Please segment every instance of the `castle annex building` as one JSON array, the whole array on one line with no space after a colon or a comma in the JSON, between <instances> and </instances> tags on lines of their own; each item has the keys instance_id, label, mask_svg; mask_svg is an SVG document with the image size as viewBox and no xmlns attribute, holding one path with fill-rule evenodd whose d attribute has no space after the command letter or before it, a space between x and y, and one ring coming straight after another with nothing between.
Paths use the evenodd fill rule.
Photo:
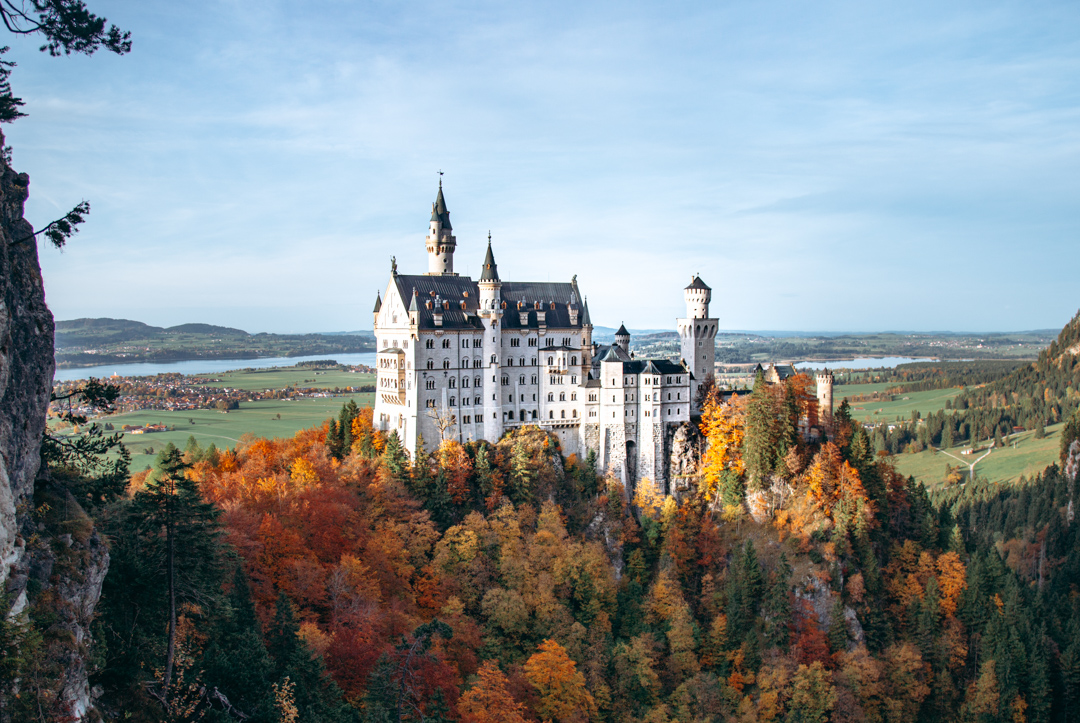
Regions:
<instances>
[{"instance_id":1,"label":"castle annex building","mask_svg":"<svg viewBox=\"0 0 1080 723\"><path fill-rule=\"evenodd\" d=\"M717 320L709 317L710 288L697 276L684 291L688 317L677 321L683 361L678 364L664 359L638 360L629 353L630 334L621 326L611 346L594 345L589 309L575 278L563 283L504 281L499 274L490 237L479 280L461 276L454 272L456 242L440 181L427 236L428 272L416 275L399 274L395 260L385 292L375 300L374 326L378 349L375 422L383 431L396 431L412 454L422 443L429 451L445 439L497 441L509 428L535 424L557 435L565 454L595 452L599 470L613 473L629 483L646 476L666 491L667 462L675 429L689 419L696 388L714 368Z\"/></svg>"}]
</instances>

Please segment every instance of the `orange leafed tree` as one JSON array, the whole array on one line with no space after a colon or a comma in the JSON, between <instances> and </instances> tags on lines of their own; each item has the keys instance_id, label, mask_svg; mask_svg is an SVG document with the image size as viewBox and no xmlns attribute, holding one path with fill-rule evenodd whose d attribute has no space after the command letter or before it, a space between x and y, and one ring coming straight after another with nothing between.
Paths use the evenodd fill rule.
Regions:
<instances>
[{"instance_id":1,"label":"orange leafed tree","mask_svg":"<svg viewBox=\"0 0 1080 723\"><path fill-rule=\"evenodd\" d=\"M514 699L509 690L509 682L495 661L486 661L478 671L479 681L460 698L458 708L465 723L526 723L523 705Z\"/></svg>"},{"instance_id":2,"label":"orange leafed tree","mask_svg":"<svg viewBox=\"0 0 1080 723\"><path fill-rule=\"evenodd\" d=\"M526 677L535 689L540 699L536 711L542 720L556 721L560 723L588 721L596 717L596 708L594 700L586 688L585 678L567 652L558 642L549 639L540 644L538 652L530 657L524 667Z\"/></svg>"},{"instance_id":3,"label":"orange leafed tree","mask_svg":"<svg viewBox=\"0 0 1080 723\"><path fill-rule=\"evenodd\" d=\"M447 490L455 504L462 504L469 499L469 479L473 470L472 462L463 446L455 440L445 440L440 445L438 455L440 469L446 474Z\"/></svg>"},{"instance_id":4,"label":"orange leafed tree","mask_svg":"<svg viewBox=\"0 0 1080 723\"><path fill-rule=\"evenodd\" d=\"M720 475L727 469L739 474L745 473L745 466L741 452L744 438L746 403L745 398L735 394L726 402L722 401L718 391L713 387L709 392L704 403L700 428L707 441L707 446L701 468L704 479L705 494L709 500L714 499L719 493L719 485Z\"/></svg>"}]
</instances>

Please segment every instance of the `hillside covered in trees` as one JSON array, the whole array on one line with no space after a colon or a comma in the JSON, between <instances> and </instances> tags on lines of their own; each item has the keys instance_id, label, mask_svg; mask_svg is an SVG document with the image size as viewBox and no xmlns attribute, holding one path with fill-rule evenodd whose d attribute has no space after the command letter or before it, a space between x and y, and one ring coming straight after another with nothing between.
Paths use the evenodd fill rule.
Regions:
<instances>
[{"instance_id":1,"label":"hillside covered in trees","mask_svg":"<svg viewBox=\"0 0 1080 723\"><path fill-rule=\"evenodd\" d=\"M657 495L645 480L634 494L597 474L592 460L563 456L555 439L536 427L512 432L495 444L443 442L436 453L410 460L396 437L372 430L370 410L347 405L338 419L285 440L248 439L231 451L190 445L162 452L155 470L135 475L125 491L115 477L53 464L58 478L86 507L108 538L112 559L99 607L91 664L98 708L107 720L367 721L1068 721L1080 714L1080 528L1075 521L1077 443L1068 472L1056 465L1022 487L988 490L973 485L936 507L923 487L896 474L888 456L874 453L869 435L840 409L829 438L809 445L795 430L807 399L805 379L794 377L784 386L757 385L753 393L724 402L711 393L700 424L707 446L699 474L679 498ZM6 656L7 672L38 696L4 694L7 711L49 710L49 662L76 652L81 644L55 632L52 600L32 598L26 628L3 630L19 654ZM41 526L72 524L62 515L64 491L36 497Z\"/></svg>"}]
</instances>

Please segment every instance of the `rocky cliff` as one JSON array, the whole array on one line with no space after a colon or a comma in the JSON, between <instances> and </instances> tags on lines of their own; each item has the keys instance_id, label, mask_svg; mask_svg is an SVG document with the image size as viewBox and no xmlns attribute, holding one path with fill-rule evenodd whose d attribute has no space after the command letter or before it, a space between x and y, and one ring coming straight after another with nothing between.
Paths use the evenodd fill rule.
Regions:
<instances>
[{"instance_id":1,"label":"rocky cliff","mask_svg":"<svg viewBox=\"0 0 1080 723\"><path fill-rule=\"evenodd\" d=\"M67 491L49 480L47 470L41 469L40 448L52 386L54 321L44 299L44 290L32 226L22 217L29 190L29 176L12 171L7 159L0 158L0 580L4 590L2 614L11 620L28 618L47 643L60 638L71 642L66 646L45 645L37 653L37 668L48 671L47 691L42 691L54 710L83 720L91 703L85 676L90 623L108 563L108 552L90 521ZM53 505L34 499L45 495ZM55 508L51 516L44 511Z\"/></svg>"}]
</instances>

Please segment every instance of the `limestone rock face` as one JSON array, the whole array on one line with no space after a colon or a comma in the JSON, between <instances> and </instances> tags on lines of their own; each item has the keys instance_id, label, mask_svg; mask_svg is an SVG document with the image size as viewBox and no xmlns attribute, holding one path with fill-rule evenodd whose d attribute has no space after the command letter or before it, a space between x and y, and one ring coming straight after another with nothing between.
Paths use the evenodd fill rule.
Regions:
<instances>
[{"instance_id":1,"label":"limestone rock face","mask_svg":"<svg viewBox=\"0 0 1080 723\"><path fill-rule=\"evenodd\" d=\"M12 170L5 161L0 160L0 564L0 584L4 583L23 557L24 545L17 518L26 512L22 509L31 498L40 462L40 447L51 390L53 371L53 317L46 305L35 240L12 244L33 233L32 227L23 218L23 207L28 195L29 177Z\"/></svg>"},{"instance_id":2,"label":"limestone rock face","mask_svg":"<svg viewBox=\"0 0 1080 723\"><path fill-rule=\"evenodd\" d=\"M669 493L677 496L690 490L695 487L703 451L704 440L699 431L697 425L687 422L683 422L676 427L667 446L670 451L669 474L670 486Z\"/></svg>"},{"instance_id":3,"label":"limestone rock face","mask_svg":"<svg viewBox=\"0 0 1080 723\"><path fill-rule=\"evenodd\" d=\"M35 601L27 597L32 589L39 595L48 592L49 608L54 615L53 632L60 632L72 643L49 651L63 670L59 680L53 681L58 699L66 704L69 720L84 720L93 706L87 680L90 624L109 562L107 547L69 492L49 480L47 470L41 469L40 449L52 387L54 320L46 304L35 239L29 237L34 230L23 217L24 204L28 196L29 176L14 171L0 156L0 582L11 594L11 609L0 610L0 615L17 614ZM33 517L35 489L63 499L76 526L76 534L57 534L44 529ZM64 565L54 564L63 556Z\"/></svg>"}]
</instances>

